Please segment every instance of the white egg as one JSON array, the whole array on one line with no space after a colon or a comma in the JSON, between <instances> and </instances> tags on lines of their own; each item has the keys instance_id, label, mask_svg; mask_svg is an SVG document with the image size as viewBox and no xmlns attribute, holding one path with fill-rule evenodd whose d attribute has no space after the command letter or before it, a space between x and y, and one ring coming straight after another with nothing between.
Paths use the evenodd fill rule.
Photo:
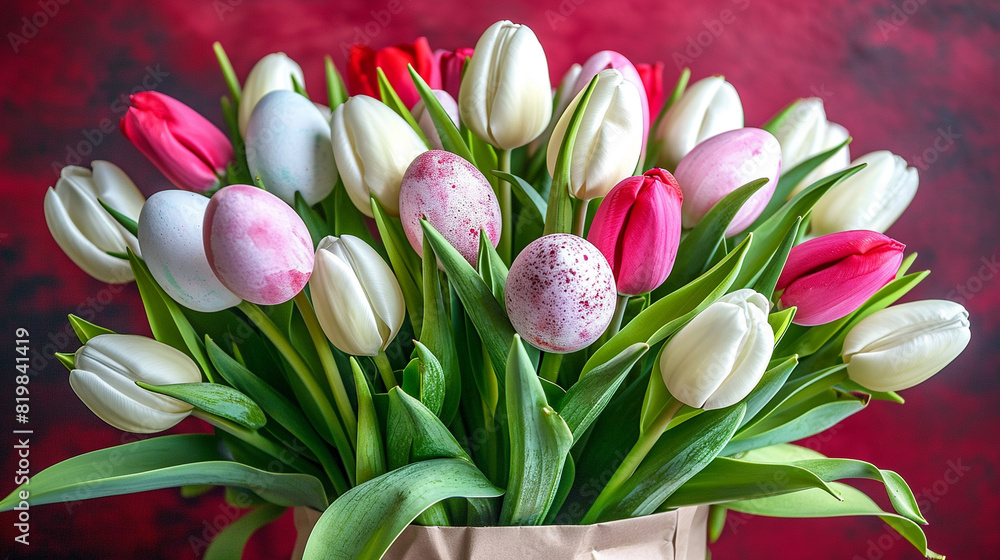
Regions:
<instances>
[{"instance_id":1,"label":"white egg","mask_svg":"<svg viewBox=\"0 0 1000 560\"><path fill-rule=\"evenodd\" d=\"M298 190L309 205L317 204L331 192L337 180L337 169L333 153L329 122L312 102L292 91L278 90L265 95L255 107L249 121L245 138L247 162L252 176L260 179L265 189L294 207L294 193Z\"/></svg>"},{"instance_id":2,"label":"white egg","mask_svg":"<svg viewBox=\"0 0 1000 560\"><path fill-rule=\"evenodd\" d=\"M203 236L203 219L210 199L197 193L179 190L167 190L156 193L147 200L141 211L138 222L138 237L145 261L153 277L166 293L176 302L192 310L204 312L220 311L236 305L243 300L230 291L217 279L210 266L205 252Z\"/></svg>"}]
</instances>

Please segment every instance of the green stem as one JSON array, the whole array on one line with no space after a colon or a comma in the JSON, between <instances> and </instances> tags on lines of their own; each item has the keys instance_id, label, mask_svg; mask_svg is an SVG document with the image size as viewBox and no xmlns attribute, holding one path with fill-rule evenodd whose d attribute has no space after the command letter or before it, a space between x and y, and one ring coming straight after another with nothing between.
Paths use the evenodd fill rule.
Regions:
<instances>
[{"instance_id":1,"label":"green stem","mask_svg":"<svg viewBox=\"0 0 1000 560\"><path fill-rule=\"evenodd\" d=\"M574 205L575 209L573 223L573 233L580 237L584 237L584 234L588 209L590 200L585 200L579 199L574 201Z\"/></svg>"},{"instance_id":2,"label":"green stem","mask_svg":"<svg viewBox=\"0 0 1000 560\"><path fill-rule=\"evenodd\" d=\"M295 303L303 318L318 354L327 378L332 390L336 405L344 424L353 449L357 444L357 419L348 397L346 388L335 361L334 356L313 308L303 290L302 291L294 297Z\"/></svg>"},{"instance_id":3,"label":"green stem","mask_svg":"<svg viewBox=\"0 0 1000 560\"><path fill-rule=\"evenodd\" d=\"M611 324L605 334L608 340L609 339L618 333L620 330L627 304L630 296L619 293L614 314Z\"/></svg>"},{"instance_id":4,"label":"green stem","mask_svg":"<svg viewBox=\"0 0 1000 560\"><path fill-rule=\"evenodd\" d=\"M356 470L355 460L351 446L342 426L331 405L305 363L290 342L280 330L258 306L244 300L237 306L261 331L274 345L286 360L310 395L320 412L333 439L339 455L345 467L349 481L353 484Z\"/></svg>"},{"instance_id":5,"label":"green stem","mask_svg":"<svg viewBox=\"0 0 1000 560\"><path fill-rule=\"evenodd\" d=\"M672 398L663 408L646 431L641 433L638 440L613 475L583 519L580 524L591 524L597 522L600 515L607 506L616 492L632 475L645 457L664 432L671 421L683 405L680 401Z\"/></svg>"},{"instance_id":6,"label":"green stem","mask_svg":"<svg viewBox=\"0 0 1000 560\"><path fill-rule=\"evenodd\" d=\"M564 354L552 353L546 353L542 361L540 376L550 382L557 383L558 375Z\"/></svg>"},{"instance_id":7,"label":"green stem","mask_svg":"<svg viewBox=\"0 0 1000 560\"><path fill-rule=\"evenodd\" d=\"M380 350L378 354L373 358L387 391L393 387L398 385L391 365L384 351Z\"/></svg>"},{"instance_id":8,"label":"green stem","mask_svg":"<svg viewBox=\"0 0 1000 560\"><path fill-rule=\"evenodd\" d=\"M502 225L501 236L498 245L498 252L505 264L510 267L512 257L513 225L511 191L511 186L507 181L500 179L498 183L498 196L502 217ZM510 150L498 150L499 162L500 170L504 172L510 172L511 162L511 155Z\"/></svg>"}]
</instances>

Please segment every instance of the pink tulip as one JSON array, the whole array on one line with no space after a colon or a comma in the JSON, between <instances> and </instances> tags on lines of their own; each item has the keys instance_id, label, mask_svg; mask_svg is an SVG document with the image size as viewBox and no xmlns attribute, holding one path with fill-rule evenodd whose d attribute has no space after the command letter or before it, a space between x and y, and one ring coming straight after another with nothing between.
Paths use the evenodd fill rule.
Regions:
<instances>
[{"instance_id":1,"label":"pink tulip","mask_svg":"<svg viewBox=\"0 0 1000 560\"><path fill-rule=\"evenodd\" d=\"M206 255L213 271L223 285L239 297L256 304L273 305L288 301L306 285L312 272L314 261L313 244L305 224L290 206L266 191L249 185L232 185L219 190L210 200L205 213L203 232Z\"/></svg>"},{"instance_id":2,"label":"pink tulip","mask_svg":"<svg viewBox=\"0 0 1000 560\"><path fill-rule=\"evenodd\" d=\"M434 52L435 70L439 73L440 79L440 88L449 93L453 98L457 99L462 77L462 73L467 59L472 56L474 49L469 47L464 47L455 50L454 52L441 49Z\"/></svg>"},{"instance_id":3,"label":"pink tulip","mask_svg":"<svg viewBox=\"0 0 1000 560\"><path fill-rule=\"evenodd\" d=\"M805 326L824 324L847 316L893 279L903 259L903 244L880 233L864 230L855 230L821 236L792 248L775 288L783 292L780 297L781 307L797 307L793 323Z\"/></svg>"},{"instance_id":4,"label":"pink tulip","mask_svg":"<svg viewBox=\"0 0 1000 560\"><path fill-rule=\"evenodd\" d=\"M216 126L186 105L166 95L151 91L133 94L130 98L131 106L120 121L120 127L124 135L178 188L202 193L217 187L229 163L234 160L234 150L229 140Z\"/></svg>"},{"instance_id":5,"label":"pink tulip","mask_svg":"<svg viewBox=\"0 0 1000 560\"><path fill-rule=\"evenodd\" d=\"M590 345L606 330L612 319L617 301L614 277L610 266L600 251L585 239L569 234L553 234L537 239L524 248L511 265L505 287L505 304L511 323L522 338L534 346L547 352L566 353L577 351Z\"/></svg>"},{"instance_id":6,"label":"pink tulip","mask_svg":"<svg viewBox=\"0 0 1000 560\"><path fill-rule=\"evenodd\" d=\"M605 69L614 69L620 71L625 80L633 84L639 92L643 122L643 149L644 149L650 126L650 110L645 87L640 75L635 66L624 56L614 51L606 50L594 54L584 63L578 76L566 99L567 103L586 87L595 76Z\"/></svg>"},{"instance_id":7,"label":"pink tulip","mask_svg":"<svg viewBox=\"0 0 1000 560\"><path fill-rule=\"evenodd\" d=\"M695 227L714 205L731 192L756 179L765 178L769 181L746 202L729 225L725 235L732 236L747 228L762 212L771 198L777 183L781 167L781 153L779 143L769 132L755 128L743 128L716 135L698 144L680 161L674 174L684 194L684 201L682 211L683 227L687 229Z\"/></svg>"},{"instance_id":8,"label":"pink tulip","mask_svg":"<svg viewBox=\"0 0 1000 560\"><path fill-rule=\"evenodd\" d=\"M665 66L663 62L657 62L654 64L642 63L634 65L637 71L645 88L649 109L649 114L651 119L655 119L655 116L659 114L664 101L664 95L663 72Z\"/></svg>"},{"instance_id":9,"label":"pink tulip","mask_svg":"<svg viewBox=\"0 0 1000 560\"><path fill-rule=\"evenodd\" d=\"M603 200L595 215L587 237L601 252L612 267L619 295L637 295L651 291L660 285L670 273L677 253L681 231L681 211L683 195L674 177L664 169L652 169L641 176L628 178L618 183Z\"/></svg>"}]
</instances>

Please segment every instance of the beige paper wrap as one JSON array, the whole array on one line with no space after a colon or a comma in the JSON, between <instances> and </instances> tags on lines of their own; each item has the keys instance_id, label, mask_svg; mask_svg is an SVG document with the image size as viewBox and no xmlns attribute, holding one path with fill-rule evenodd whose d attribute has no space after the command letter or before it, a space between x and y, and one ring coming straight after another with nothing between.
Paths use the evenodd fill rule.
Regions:
<instances>
[{"instance_id":1,"label":"beige paper wrap","mask_svg":"<svg viewBox=\"0 0 1000 560\"><path fill-rule=\"evenodd\" d=\"M529 527L427 527L412 525L407 527L385 555L382 560L509 560L513 558L527 560L705 560L706 553L708 506L681 508L675 511L637 518L592 525L572 525ZM321 513L308 508L296 507L295 522L298 534L292 560L300 560L308 536Z\"/></svg>"}]
</instances>

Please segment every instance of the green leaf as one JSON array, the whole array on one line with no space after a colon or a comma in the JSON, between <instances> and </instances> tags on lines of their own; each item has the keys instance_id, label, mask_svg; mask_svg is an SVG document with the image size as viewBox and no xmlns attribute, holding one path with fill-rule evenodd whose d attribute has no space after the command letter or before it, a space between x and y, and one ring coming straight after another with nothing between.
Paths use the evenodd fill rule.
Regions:
<instances>
[{"instance_id":1,"label":"green leaf","mask_svg":"<svg viewBox=\"0 0 1000 560\"><path fill-rule=\"evenodd\" d=\"M443 148L463 158L471 163L475 164L473 154L462 138L460 132L428 85L409 63L407 67L413 82L424 104L426 111L437 131Z\"/></svg>"},{"instance_id":2,"label":"green leaf","mask_svg":"<svg viewBox=\"0 0 1000 560\"><path fill-rule=\"evenodd\" d=\"M799 216L786 233L784 238L753 286L754 290L762 294L771 301L778 280L789 253L799 235L802 231L802 218Z\"/></svg>"},{"instance_id":3,"label":"green leaf","mask_svg":"<svg viewBox=\"0 0 1000 560\"><path fill-rule=\"evenodd\" d=\"M116 210L108 205L102 200L98 199L98 201L105 210L123 227L133 236L137 236L137 231L138 225L136 221Z\"/></svg>"},{"instance_id":4,"label":"green leaf","mask_svg":"<svg viewBox=\"0 0 1000 560\"><path fill-rule=\"evenodd\" d=\"M266 425L266 419L262 410L254 401L239 391L230 387L214 383L187 383L160 385L151 385L137 380L136 385L150 391L172 397L192 405L207 412L233 421L251 430L256 430Z\"/></svg>"},{"instance_id":5,"label":"green leaf","mask_svg":"<svg viewBox=\"0 0 1000 560\"><path fill-rule=\"evenodd\" d=\"M509 270L486 235L485 231L480 231L477 269L484 282L489 286L497 301L505 312L505 285Z\"/></svg>"},{"instance_id":6,"label":"green leaf","mask_svg":"<svg viewBox=\"0 0 1000 560\"><path fill-rule=\"evenodd\" d=\"M422 289L424 313L420 336L421 342L438 360L441 366L444 378L444 397L439 416L445 424L450 425L458 411L462 390L462 379L456 342L448 309L446 308L437 266L437 259L426 235L423 241L422 278Z\"/></svg>"},{"instance_id":7,"label":"green leaf","mask_svg":"<svg viewBox=\"0 0 1000 560\"><path fill-rule=\"evenodd\" d=\"M300 192L296 191L294 194L294 207L297 214L301 217L309 232L315 249L321 239L327 236L334 235L334 230L304 199Z\"/></svg>"},{"instance_id":8,"label":"green leaf","mask_svg":"<svg viewBox=\"0 0 1000 560\"><path fill-rule=\"evenodd\" d=\"M672 508L694 505L722 503L788 493L810 488L818 488L838 499L840 498L825 481L807 468L791 465L753 462L722 457L716 457L712 462L689 480L664 502L663 506Z\"/></svg>"},{"instance_id":9,"label":"green leaf","mask_svg":"<svg viewBox=\"0 0 1000 560\"><path fill-rule=\"evenodd\" d=\"M836 385L846 378L845 364L839 364L831 367L804 375L792 380L786 380L773 397L769 399L763 407L753 416L748 415L747 419L742 429L747 429L769 417L775 411L780 408L788 408L792 403L805 401Z\"/></svg>"},{"instance_id":10,"label":"green leaf","mask_svg":"<svg viewBox=\"0 0 1000 560\"><path fill-rule=\"evenodd\" d=\"M833 482L830 486L842 497L842 502L834 499L821 490L811 489L784 495L727 503L727 508L744 513L775 517L802 518L856 516L876 516L897 531L927 557L943 560L943 556L938 555L927 548L926 537L918 525L912 521L900 515L885 512L865 494L849 485Z\"/></svg>"},{"instance_id":11,"label":"green leaf","mask_svg":"<svg viewBox=\"0 0 1000 560\"><path fill-rule=\"evenodd\" d=\"M797 356L791 356L765 372L755 388L751 392L742 402L746 403L747 409L740 427L748 422L770 402L783 386L791 373L798 364Z\"/></svg>"},{"instance_id":12,"label":"green leaf","mask_svg":"<svg viewBox=\"0 0 1000 560\"><path fill-rule=\"evenodd\" d=\"M390 83L381 67L377 67L376 70L380 96L383 103L389 107L407 122L414 131L429 149L430 145L422 130L414 119L408 108L401 100Z\"/></svg>"},{"instance_id":13,"label":"green leaf","mask_svg":"<svg viewBox=\"0 0 1000 560\"><path fill-rule=\"evenodd\" d=\"M422 264L420 258L412 248L403 230L399 219L388 216L378 200L373 195L371 199L372 210L384 245L387 251L391 265L402 291L407 311L413 325L415 335L419 337L422 327L423 304L422 285Z\"/></svg>"},{"instance_id":14,"label":"green leaf","mask_svg":"<svg viewBox=\"0 0 1000 560\"><path fill-rule=\"evenodd\" d=\"M612 359L599 365L581 377L567 392L558 405L558 411L572 432L574 442L578 441L596 418L600 415L632 367L648 350L649 345L642 343L637 343L628 347Z\"/></svg>"},{"instance_id":15,"label":"green leaf","mask_svg":"<svg viewBox=\"0 0 1000 560\"><path fill-rule=\"evenodd\" d=\"M672 271L661 289L665 292L672 292L703 273L709 266L710 259L726 237L726 231L732 221L748 200L754 195L769 181L765 177L750 182L731 192L714 205L693 230L689 231L680 244Z\"/></svg>"},{"instance_id":16,"label":"green leaf","mask_svg":"<svg viewBox=\"0 0 1000 560\"><path fill-rule=\"evenodd\" d=\"M553 177L545 218L544 236L556 233L570 233L572 229L573 215L571 200L571 195L569 191L571 156L577 135L582 124L584 115L591 96L596 86L599 77L595 76L584 91L567 126L554 168Z\"/></svg>"},{"instance_id":17,"label":"green leaf","mask_svg":"<svg viewBox=\"0 0 1000 560\"><path fill-rule=\"evenodd\" d=\"M532 208L541 216L546 216L547 212L547 203L533 186L523 179L511 173L493 169L492 174L499 178L504 180L511 184L513 192L522 206Z\"/></svg>"},{"instance_id":18,"label":"green leaf","mask_svg":"<svg viewBox=\"0 0 1000 560\"><path fill-rule=\"evenodd\" d=\"M30 483L17 489L0 502L0 511L7 511L17 505L19 490L30 490L32 506L141 492L157 489L197 484L232 486L248 489L277 505L288 506L307 505L321 510L327 506L322 484L314 477L302 474L282 474L266 472L235 462L220 460L215 436L206 434L183 434L157 437L79 455L43 470L32 477Z\"/></svg>"},{"instance_id":19,"label":"green leaf","mask_svg":"<svg viewBox=\"0 0 1000 560\"><path fill-rule=\"evenodd\" d=\"M220 42L217 41L213 43L213 50L215 54L231 97L234 104L238 106L240 102L242 89L239 81L229 59Z\"/></svg>"},{"instance_id":20,"label":"green leaf","mask_svg":"<svg viewBox=\"0 0 1000 560\"><path fill-rule=\"evenodd\" d=\"M265 505L253 510L237 519L221 530L205 551L204 560L229 560L243 557L243 552L248 540L256 531L282 516L286 510L285 506Z\"/></svg>"},{"instance_id":21,"label":"green leaf","mask_svg":"<svg viewBox=\"0 0 1000 560\"><path fill-rule=\"evenodd\" d=\"M768 322L774 333L775 343L778 344L791 324L797 308L792 307L781 311L773 313L768 315Z\"/></svg>"},{"instance_id":22,"label":"green leaf","mask_svg":"<svg viewBox=\"0 0 1000 560\"><path fill-rule=\"evenodd\" d=\"M566 460L555 496L544 521L542 525L552 525L556 520L560 509L568 497L575 479L575 463L572 455L568 454ZM567 524L565 523L557 522L556 524Z\"/></svg>"},{"instance_id":23,"label":"green leaf","mask_svg":"<svg viewBox=\"0 0 1000 560\"><path fill-rule=\"evenodd\" d=\"M418 362L415 375L408 377L404 376L404 387L410 395L418 399L435 415L440 416L445 398L446 384L443 368L440 362L432 352L421 342L414 340L415 350L418 357ZM412 393L409 388L413 389Z\"/></svg>"},{"instance_id":24,"label":"green leaf","mask_svg":"<svg viewBox=\"0 0 1000 560\"><path fill-rule=\"evenodd\" d=\"M407 465L356 487L337 499L322 515L310 535L304 554L304 560L323 560L333 558L361 560L379 560L403 530L422 512L432 505L451 497L488 498L502 496L503 490L492 485L476 467L467 461L455 459L436 459Z\"/></svg>"},{"instance_id":25,"label":"green leaf","mask_svg":"<svg viewBox=\"0 0 1000 560\"><path fill-rule=\"evenodd\" d=\"M462 459L472 461L448 429L433 412L420 402L397 387L393 387L389 392L390 412L399 415L402 421L408 423L408 432L411 439L408 460L404 462L414 462L438 458L451 458Z\"/></svg>"},{"instance_id":26,"label":"green leaf","mask_svg":"<svg viewBox=\"0 0 1000 560\"><path fill-rule=\"evenodd\" d=\"M350 198L343 184L342 180L338 179L333 191L321 202L328 221L332 221L335 233L338 237L346 234L353 235L362 239L371 246L377 249L383 257L387 256L382 244L375 241L366 224L367 217L358 209Z\"/></svg>"},{"instance_id":27,"label":"green leaf","mask_svg":"<svg viewBox=\"0 0 1000 560\"><path fill-rule=\"evenodd\" d=\"M68 371L72 371L75 367L75 353L62 353L58 352L54 354L57 359Z\"/></svg>"},{"instance_id":28,"label":"green leaf","mask_svg":"<svg viewBox=\"0 0 1000 560\"><path fill-rule=\"evenodd\" d=\"M732 407L704 412L664 433L655 444L633 474L610 498L611 506L604 509L598 519L604 521L647 515L656 511L674 492L711 462L721 452L735 432L743 418L746 408L746 404L739 404Z\"/></svg>"},{"instance_id":29,"label":"green leaf","mask_svg":"<svg viewBox=\"0 0 1000 560\"><path fill-rule=\"evenodd\" d=\"M379 423L369 387L368 381L355 358L351 357L350 362L357 394L358 408L357 458L356 465L357 472L356 481L360 484L376 478L386 472L386 462Z\"/></svg>"},{"instance_id":30,"label":"green leaf","mask_svg":"<svg viewBox=\"0 0 1000 560\"><path fill-rule=\"evenodd\" d=\"M113 331L96 325L85 320L75 315L69 314L68 320L73 330L77 336L81 344L86 344L88 340L97 336L105 334L115 334Z\"/></svg>"},{"instance_id":31,"label":"green leaf","mask_svg":"<svg viewBox=\"0 0 1000 560\"><path fill-rule=\"evenodd\" d=\"M337 70L330 56L326 55L324 58L324 65L328 97L328 105L332 112L341 104L348 99L348 95L343 80L340 74Z\"/></svg>"},{"instance_id":32,"label":"green leaf","mask_svg":"<svg viewBox=\"0 0 1000 560\"><path fill-rule=\"evenodd\" d=\"M555 498L564 465L573 441L572 431L559 414L549 406L539 379L519 337L514 335L507 363L505 392L510 443L510 467L507 489L500 515L500 525L540 525L544 520Z\"/></svg>"},{"instance_id":33,"label":"green leaf","mask_svg":"<svg viewBox=\"0 0 1000 560\"><path fill-rule=\"evenodd\" d=\"M420 220L424 234L447 273L452 287L458 295L485 346L494 370L498 372L506 371L506 366L509 343L515 332L509 320L487 285L460 253L426 220Z\"/></svg>"}]
</instances>

